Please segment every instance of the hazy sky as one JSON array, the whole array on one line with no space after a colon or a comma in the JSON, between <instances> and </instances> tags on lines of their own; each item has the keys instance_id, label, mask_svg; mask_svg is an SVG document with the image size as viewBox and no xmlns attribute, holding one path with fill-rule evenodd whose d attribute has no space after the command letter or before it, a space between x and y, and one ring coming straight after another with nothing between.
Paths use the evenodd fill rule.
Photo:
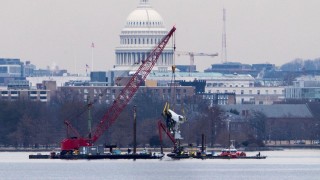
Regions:
<instances>
[{"instance_id":1,"label":"hazy sky","mask_svg":"<svg viewBox=\"0 0 320 180\"><path fill-rule=\"evenodd\" d=\"M168 30L175 24L177 28L176 35L177 50L211 53L221 53L222 41L222 8L226 8L227 46L228 61L236 61L244 63L263 63L267 62L280 65L296 58L311 59L320 57L320 17L319 13L320 1L316 0L177 0L150 0L152 7L161 14ZM115 47L119 45L119 34L125 23L127 16L139 5L139 0L0 0L0 58L19 58L23 61L29 60L39 68L44 68L54 63L62 69L67 69L72 72L76 71L83 73L85 69L85 64L91 64L91 42L95 42L94 57L94 70L110 70L115 63ZM195 63L200 71L207 68L212 64L221 62L221 57L195 57ZM186 56L177 58L176 64L188 64L190 59Z\"/></svg>"}]
</instances>

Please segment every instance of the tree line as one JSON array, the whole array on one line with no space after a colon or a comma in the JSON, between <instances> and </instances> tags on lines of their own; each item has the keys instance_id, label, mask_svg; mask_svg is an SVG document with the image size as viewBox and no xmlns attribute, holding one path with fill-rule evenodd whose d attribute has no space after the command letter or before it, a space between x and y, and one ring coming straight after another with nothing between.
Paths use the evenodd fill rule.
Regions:
<instances>
[{"instance_id":1,"label":"tree line","mask_svg":"<svg viewBox=\"0 0 320 180\"><path fill-rule=\"evenodd\" d=\"M0 146L27 147L60 147L60 143L66 136L66 128L63 121L68 120L77 131L84 137L88 136L88 111L87 104L80 95L75 92L60 91L56 93L47 104L23 99L12 101L0 101L0 138ZM148 146L155 147L159 146L159 137L157 123L160 120L164 121L161 116L166 101L162 100L158 95L138 92L123 111L116 121L99 139L97 144L114 144L120 147L132 147L133 137L133 107L137 106L137 141L139 147ZM200 97L196 96L183 98L180 104L171 104L170 108L179 114L186 116L187 120L181 127L182 135L184 139L181 143L188 144L201 145L201 135L205 133L207 146L214 146L218 144L224 146L229 145L228 136L229 132L226 125L226 112L222 111L218 106L210 107L208 102ZM233 132L233 139L236 139L238 145L247 145L253 142L260 145L265 136L265 122L260 122L262 114L257 114L258 121L248 122L245 131L237 132ZM90 109L92 117L92 130L94 131L107 109L111 105L95 103ZM164 144L168 147L173 146L168 137L164 139Z\"/></svg>"}]
</instances>

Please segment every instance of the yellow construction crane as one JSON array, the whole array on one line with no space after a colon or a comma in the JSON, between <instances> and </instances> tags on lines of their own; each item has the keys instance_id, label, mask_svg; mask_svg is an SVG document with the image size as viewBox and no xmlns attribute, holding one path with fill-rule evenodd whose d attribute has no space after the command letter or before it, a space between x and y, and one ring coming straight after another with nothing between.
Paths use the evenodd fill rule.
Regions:
<instances>
[{"instance_id":1,"label":"yellow construction crane","mask_svg":"<svg viewBox=\"0 0 320 180\"><path fill-rule=\"evenodd\" d=\"M205 53L189 52L179 51L174 52L179 56L183 55L187 55L190 56L190 66L194 65L194 56L208 56L213 57L218 56L218 53L213 54Z\"/></svg>"},{"instance_id":2,"label":"yellow construction crane","mask_svg":"<svg viewBox=\"0 0 320 180\"><path fill-rule=\"evenodd\" d=\"M189 74L191 76L192 67L194 64L194 56L208 56L213 57L218 56L218 53L213 54L205 53L191 52L179 51L175 51L176 55L179 56L184 55L188 55L190 57L190 61Z\"/></svg>"}]
</instances>

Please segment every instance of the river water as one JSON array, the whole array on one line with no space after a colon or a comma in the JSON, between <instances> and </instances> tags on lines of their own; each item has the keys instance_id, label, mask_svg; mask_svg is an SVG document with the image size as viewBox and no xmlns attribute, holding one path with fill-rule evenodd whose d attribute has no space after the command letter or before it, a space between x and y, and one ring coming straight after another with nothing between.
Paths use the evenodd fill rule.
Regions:
<instances>
[{"instance_id":1,"label":"river water","mask_svg":"<svg viewBox=\"0 0 320 180\"><path fill-rule=\"evenodd\" d=\"M46 160L37 159L29 160L28 155L37 153L15 152L0 152L0 179L75 179L79 180L86 179L123 179L128 180L160 179L171 180L193 179L197 180L208 179L226 179L231 180L235 179L252 180L276 179L300 180L304 179L309 180L320 180L320 150L285 150L283 151L267 151L261 152L261 155L268 155L267 159L233 159L229 160L221 159L214 159L200 160L196 159L174 160L166 157L161 160L101 160L60 160L44 159ZM258 152L248 152L247 155L253 155Z\"/></svg>"}]
</instances>

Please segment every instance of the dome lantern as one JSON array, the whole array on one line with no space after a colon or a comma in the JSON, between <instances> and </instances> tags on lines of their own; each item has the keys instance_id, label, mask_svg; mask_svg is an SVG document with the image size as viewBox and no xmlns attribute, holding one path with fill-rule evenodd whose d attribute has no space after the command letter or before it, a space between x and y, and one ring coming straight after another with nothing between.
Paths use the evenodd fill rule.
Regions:
<instances>
[{"instance_id":1,"label":"dome lantern","mask_svg":"<svg viewBox=\"0 0 320 180\"><path fill-rule=\"evenodd\" d=\"M140 0L139 8L140 7L144 7L148 6L149 8L150 5L149 0Z\"/></svg>"}]
</instances>

